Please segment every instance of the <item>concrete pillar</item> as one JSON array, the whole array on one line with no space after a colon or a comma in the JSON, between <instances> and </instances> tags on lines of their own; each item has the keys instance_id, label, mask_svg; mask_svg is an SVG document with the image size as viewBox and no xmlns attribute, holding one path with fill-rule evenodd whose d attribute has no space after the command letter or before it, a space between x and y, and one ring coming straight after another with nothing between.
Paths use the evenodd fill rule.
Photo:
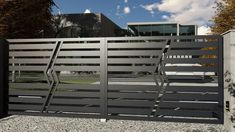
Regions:
<instances>
[{"instance_id":1,"label":"concrete pillar","mask_svg":"<svg viewBox=\"0 0 235 132\"><path fill-rule=\"evenodd\" d=\"M224 123L225 127L228 131L229 132L235 132L235 93L231 92L234 90L235 92L235 89L233 85L235 82L235 30L232 30L228 31L223 34L224 44L224 106Z\"/></svg>"}]
</instances>

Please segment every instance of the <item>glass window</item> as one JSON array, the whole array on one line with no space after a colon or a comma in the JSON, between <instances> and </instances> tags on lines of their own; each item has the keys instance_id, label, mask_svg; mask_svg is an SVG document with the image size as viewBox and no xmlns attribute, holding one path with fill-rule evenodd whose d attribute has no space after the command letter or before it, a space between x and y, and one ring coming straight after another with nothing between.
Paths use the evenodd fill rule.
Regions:
<instances>
[{"instance_id":1,"label":"glass window","mask_svg":"<svg viewBox=\"0 0 235 132\"><path fill-rule=\"evenodd\" d=\"M140 25L139 28L139 36L151 36L152 32L151 34L151 25Z\"/></svg>"},{"instance_id":2,"label":"glass window","mask_svg":"<svg viewBox=\"0 0 235 132\"><path fill-rule=\"evenodd\" d=\"M155 36L176 36L177 34L177 24L163 24L159 25L153 25L152 28L152 35Z\"/></svg>"},{"instance_id":3,"label":"glass window","mask_svg":"<svg viewBox=\"0 0 235 132\"><path fill-rule=\"evenodd\" d=\"M184 36L195 35L195 25L180 25L180 35Z\"/></svg>"},{"instance_id":4,"label":"glass window","mask_svg":"<svg viewBox=\"0 0 235 132\"><path fill-rule=\"evenodd\" d=\"M167 36L173 36L177 35L177 24L165 24L164 27L164 35Z\"/></svg>"},{"instance_id":5,"label":"glass window","mask_svg":"<svg viewBox=\"0 0 235 132\"><path fill-rule=\"evenodd\" d=\"M152 36L164 36L164 29L163 25L153 25L152 28Z\"/></svg>"},{"instance_id":6,"label":"glass window","mask_svg":"<svg viewBox=\"0 0 235 132\"><path fill-rule=\"evenodd\" d=\"M176 36L177 34L177 24L157 24L153 25L130 25L129 28L134 34L136 36Z\"/></svg>"}]
</instances>

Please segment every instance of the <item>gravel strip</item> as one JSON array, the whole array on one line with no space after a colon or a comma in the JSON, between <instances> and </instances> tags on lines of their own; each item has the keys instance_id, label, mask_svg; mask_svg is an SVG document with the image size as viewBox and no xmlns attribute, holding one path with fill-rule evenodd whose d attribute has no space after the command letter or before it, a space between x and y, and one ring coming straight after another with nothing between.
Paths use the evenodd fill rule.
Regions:
<instances>
[{"instance_id":1,"label":"gravel strip","mask_svg":"<svg viewBox=\"0 0 235 132\"><path fill-rule=\"evenodd\" d=\"M181 123L162 122L144 121L117 120L109 120L106 122L102 122L98 119L73 118L55 117L50 117L28 116L21 116L15 115L0 120L0 132L225 132L225 127L224 129L223 125L205 124Z\"/></svg>"}]
</instances>

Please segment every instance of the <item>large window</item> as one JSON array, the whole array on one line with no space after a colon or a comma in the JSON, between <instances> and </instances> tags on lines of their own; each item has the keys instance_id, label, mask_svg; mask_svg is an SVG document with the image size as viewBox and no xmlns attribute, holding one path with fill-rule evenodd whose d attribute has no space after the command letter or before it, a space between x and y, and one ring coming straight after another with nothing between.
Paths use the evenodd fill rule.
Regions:
<instances>
[{"instance_id":1,"label":"large window","mask_svg":"<svg viewBox=\"0 0 235 132\"><path fill-rule=\"evenodd\" d=\"M196 35L195 34L195 25L180 25L180 33L178 33L182 36Z\"/></svg>"},{"instance_id":2,"label":"large window","mask_svg":"<svg viewBox=\"0 0 235 132\"><path fill-rule=\"evenodd\" d=\"M164 26L163 24L163 28L164 36L176 36L177 34L177 24L165 24Z\"/></svg>"},{"instance_id":3,"label":"large window","mask_svg":"<svg viewBox=\"0 0 235 132\"><path fill-rule=\"evenodd\" d=\"M164 26L162 25L153 25L152 28L152 36L164 36Z\"/></svg>"},{"instance_id":4,"label":"large window","mask_svg":"<svg viewBox=\"0 0 235 132\"><path fill-rule=\"evenodd\" d=\"M177 34L177 24L156 24L152 25L131 25L129 26L129 30L131 30L134 34L134 36L176 36Z\"/></svg>"},{"instance_id":5,"label":"large window","mask_svg":"<svg viewBox=\"0 0 235 132\"><path fill-rule=\"evenodd\" d=\"M138 25L139 36L152 36L152 29L151 25L140 25L139 27Z\"/></svg>"}]
</instances>

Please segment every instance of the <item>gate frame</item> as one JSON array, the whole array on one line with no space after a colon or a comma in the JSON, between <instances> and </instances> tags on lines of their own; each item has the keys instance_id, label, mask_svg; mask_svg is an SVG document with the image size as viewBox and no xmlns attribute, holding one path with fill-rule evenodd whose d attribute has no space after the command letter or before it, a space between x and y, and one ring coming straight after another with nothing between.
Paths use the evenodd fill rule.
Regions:
<instances>
[{"instance_id":1,"label":"gate frame","mask_svg":"<svg viewBox=\"0 0 235 132\"><path fill-rule=\"evenodd\" d=\"M219 97L220 97L218 101L219 101L220 106L219 107L221 111L221 113L220 114L222 119L220 119L220 124L224 124L224 49L223 36L220 36L219 41L220 45L219 43L218 49L219 47L218 53L219 51L218 56L218 75L219 73L218 77L219 81L218 79L218 86L219 90L218 91Z\"/></svg>"},{"instance_id":2,"label":"gate frame","mask_svg":"<svg viewBox=\"0 0 235 132\"><path fill-rule=\"evenodd\" d=\"M108 56L107 47L108 49L107 43L107 39L101 39L100 43L103 44L100 47L100 51L101 53L100 58L101 60L100 67L102 67L102 69L100 75L100 85L101 89L100 93L101 91L100 97L101 95L100 99L102 100L101 103L102 101L100 108L101 106L101 118L103 119L107 119L108 115L108 95L107 97L108 91Z\"/></svg>"},{"instance_id":3,"label":"gate frame","mask_svg":"<svg viewBox=\"0 0 235 132\"><path fill-rule=\"evenodd\" d=\"M8 102L9 98L8 94L9 84L8 86L9 71L9 65L8 67L9 59L9 44L6 40L2 39L0 39L0 118L3 118L8 116Z\"/></svg>"}]
</instances>

